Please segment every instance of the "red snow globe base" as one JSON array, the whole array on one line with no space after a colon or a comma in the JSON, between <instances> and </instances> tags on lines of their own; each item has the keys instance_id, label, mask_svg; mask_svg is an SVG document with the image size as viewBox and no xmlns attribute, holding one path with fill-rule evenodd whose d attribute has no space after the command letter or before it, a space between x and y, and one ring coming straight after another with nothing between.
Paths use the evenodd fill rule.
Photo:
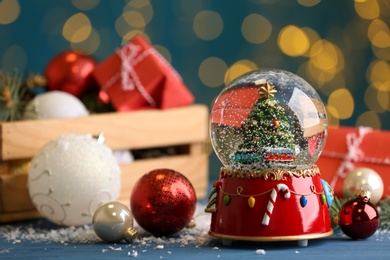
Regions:
<instances>
[{"instance_id":1,"label":"red snow globe base","mask_svg":"<svg viewBox=\"0 0 390 260\"><path fill-rule=\"evenodd\" d=\"M315 164L325 144L327 133L327 119L324 105L317 93L306 81L294 74L286 71L273 69L263 69L248 73L238 78L224 88L213 104L210 117L210 136L214 151L224 165L221 169L218 180L214 184L205 211L211 213L210 235L221 238L224 244L230 244L233 240L272 241L297 240L299 245L306 246L309 239L322 238L333 234L328 210L332 203L333 192L329 185L321 178L320 171Z\"/></svg>"},{"instance_id":2,"label":"red snow globe base","mask_svg":"<svg viewBox=\"0 0 390 260\"><path fill-rule=\"evenodd\" d=\"M252 172L244 171L232 171L222 168L220 174L220 179L214 183L213 191L216 201L215 206L205 210L212 213L211 226L209 233L213 236L222 238L225 243L231 240L272 241L297 240L299 245L305 246L308 239L322 238L333 234L330 224L327 195L329 188L321 179L319 169L315 166L310 169L293 171L285 170Z\"/></svg>"}]
</instances>

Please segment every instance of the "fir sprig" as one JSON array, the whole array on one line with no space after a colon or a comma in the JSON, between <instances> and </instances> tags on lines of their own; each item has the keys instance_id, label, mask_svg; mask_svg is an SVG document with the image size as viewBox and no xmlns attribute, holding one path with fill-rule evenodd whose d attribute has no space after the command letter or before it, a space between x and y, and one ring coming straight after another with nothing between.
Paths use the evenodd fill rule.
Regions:
<instances>
[{"instance_id":1,"label":"fir sprig","mask_svg":"<svg viewBox=\"0 0 390 260\"><path fill-rule=\"evenodd\" d=\"M388 230L390 227L390 198L386 198L388 199L381 200L379 203L378 209L380 217L380 219L379 228L383 230Z\"/></svg>"},{"instance_id":2,"label":"fir sprig","mask_svg":"<svg viewBox=\"0 0 390 260\"><path fill-rule=\"evenodd\" d=\"M23 78L19 71L15 70L14 74L6 73L0 71L0 121L15 121L21 118L23 102L22 99L26 91L26 89L22 87L23 82Z\"/></svg>"},{"instance_id":3,"label":"fir sprig","mask_svg":"<svg viewBox=\"0 0 390 260\"><path fill-rule=\"evenodd\" d=\"M348 201L349 200L344 198L342 199L337 198L339 197L334 197L334 199L332 205L329 209L330 216L331 220L331 224L333 229L335 233L341 232L341 230L339 228L338 222L338 218L339 212L344 203Z\"/></svg>"}]
</instances>

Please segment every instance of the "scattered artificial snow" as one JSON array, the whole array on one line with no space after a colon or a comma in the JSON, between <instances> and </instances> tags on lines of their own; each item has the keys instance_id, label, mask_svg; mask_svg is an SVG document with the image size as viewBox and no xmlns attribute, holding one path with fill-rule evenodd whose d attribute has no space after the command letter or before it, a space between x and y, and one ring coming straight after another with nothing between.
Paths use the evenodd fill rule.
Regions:
<instances>
[{"instance_id":1,"label":"scattered artificial snow","mask_svg":"<svg viewBox=\"0 0 390 260\"><path fill-rule=\"evenodd\" d=\"M266 253L264 249L257 249L256 252L257 255L265 255Z\"/></svg>"},{"instance_id":2,"label":"scattered artificial snow","mask_svg":"<svg viewBox=\"0 0 390 260\"><path fill-rule=\"evenodd\" d=\"M128 252L128 255L133 257L137 257L138 256L138 252L136 250L132 250L132 252Z\"/></svg>"},{"instance_id":3,"label":"scattered artificial snow","mask_svg":"<svg viewBox=\"0 0 390 260\"><path fill-rule=\"evenodd\" d=\"M139 231L133 243L128 244L124 241L120 242L120 246L115 244L104 244L100 238L95 233L91 225L64 227L57 226L45 220L38 220L30 224L25 223L18 225L17 224L0 226L0 238L6 239L13 244L22 243L26 241L33 243L43 242L50 243L58 243L64 246L72 245L74 249L79 244L102 244L106 248L98 249L102 253L106 253L110 251L126 251L126 254L132 257L138 257L139 253L147 254L148 249L162 250L168 245L173 245L183 247L190 245L196 248L200 248L204 246L213 246L219 240L210 236L208 232L210 225L210 214L204 212L205 205L198 203L195 211L194 218L196 226L192 228L186 228L175 234L171 237L155 237L144 230L135 222L134 227ZM9 248L0 250L0 253L10 253L14 248ZM172 254L172 251L168 251L167 254ZM133 250L129 251L130 247Z\"/></svg>"},{"instance_id":4,"label":"scattered artificial snow","mask_svg":"<svg viewBox=\"0 0 390 260\"><path fill-rule=\"evenodd\" d=\"M108 248L114 251L122 251L122 248L120 247L116 248L112 246L109 246Z\"/></svg>"},{"instance_id":5,"label":"scattered artificial snow","mask_svg":"<svg viewBox=\"0 0 390 260\"><path fill-rule=\"evenodd\" d=\"M63 244L72 243L92 243L96 242L101 241L96 235L93 230L91 226L87 225L79 227L67 227L52 229L38 227L34 227L30 224L28 225L15 226L13 225L5 225L0 227L0 236L14 243L19 243L23 240L27 240L35 242L54 242ZM40 226L39 222L37 226Z\"/></svg>"},{"instance_id":6,"label":"scattered artificial snow","mask_svg":"<svg viewBox=\"0 0 390 260\"><path fill-rule=\"evenodd\" d=\"M5 248L7 249L0 250L0 254L5 253L10 253L10 251L14 248Z\"/></svg>"}]
</instances>

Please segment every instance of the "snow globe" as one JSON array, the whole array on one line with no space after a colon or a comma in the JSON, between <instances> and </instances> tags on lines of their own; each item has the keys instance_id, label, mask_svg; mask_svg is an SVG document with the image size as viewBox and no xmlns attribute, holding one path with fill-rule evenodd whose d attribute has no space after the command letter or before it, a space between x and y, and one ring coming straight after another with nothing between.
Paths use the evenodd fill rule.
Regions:
<instances>
[{"instance_id":1,"label":"snow globe","mask_svg":"<svg viewBox=\"0 0 390 260\"><path fill-rule=\"evenodd\" d=\"M235 240L264 241L273 241L296 240L299 246L306 246L309 239L322 238L333 234L328 209L331 205L333 197L333 191L321 177L319 168L315 164L325 144L328 124L324 105L318 94L311 85L295 74L283 70L273 69L260 69L241 76L225 87L212 104L209 129L213 149L223 165L211 191L205 211L212 214L209 234L222 239L223 244L228 245Z\"/></svg>"}]
</instances>

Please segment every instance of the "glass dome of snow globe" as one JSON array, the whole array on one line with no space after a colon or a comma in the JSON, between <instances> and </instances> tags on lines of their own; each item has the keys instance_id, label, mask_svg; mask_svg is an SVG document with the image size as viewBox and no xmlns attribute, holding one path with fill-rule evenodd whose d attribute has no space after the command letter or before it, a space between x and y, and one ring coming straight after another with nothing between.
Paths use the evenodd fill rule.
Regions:
<instances>
[{"instance_id":1,"label":"glass dome of snow globe","mask_svg":"<svg viewBox=\"0 0 390 260\"><path fill-rule=\"evenodd\" d=\"M279 169L300 170L313 167L323 149L326 140L328 123L324 105L315 89L302 78L290 72L278 69L260 69L240 76L224 88L212 104L209 129L212 146L216 154L224 166L230 170L258 171L272 169Z\"/></svg>"}]
</instances>

